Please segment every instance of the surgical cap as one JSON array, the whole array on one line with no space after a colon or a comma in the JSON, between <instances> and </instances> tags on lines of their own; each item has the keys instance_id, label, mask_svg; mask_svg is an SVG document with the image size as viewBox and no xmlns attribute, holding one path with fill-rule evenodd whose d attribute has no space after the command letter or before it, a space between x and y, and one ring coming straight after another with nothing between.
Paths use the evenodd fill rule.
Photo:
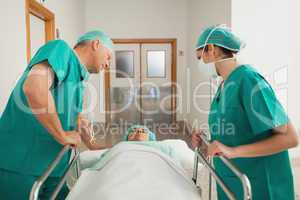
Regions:
<instances>
[{"instance_id":1,"label":"surgical cap","mask_svg":"<svg viewBox=\"0 0 300 200\"><path fill-rule=\"evenodd\" d=\"M155 133L151 132L146 126L138 125L134 125L130 127L124 135L123 139L124 141L128 141L128 137L130 133L134 132L134 129L141 128L143 128L148 135L149 141L156 141L156 137Z\"/></svg>"},{"instance_id":2,"label":"surgical cap","mask_svg":"<svg viewBox=\"0 0 300 200\"><path fill-rule=\"evenodd\" d=\"M229 28L224 25L219 25L217 26L213 26L205 29L201 34L198 39L196 46L196 50L203 48L208 44L213 44L220 47L236 52L238 52L243 48L245 47L245 43L242 42L237 36L233 34Z\"/></svg>"},{"instance_id":3,"label":"surgical cap","mask_svg":"<svg viewBox=\"0 0 300 200\"><path fill-rule=\"evenodd\" d=\"M96 31L91 31L84 34L85 35L80 36L78 40L77 39L77 44L82 42L85 41L100 40L101 43L107 48L111 51L113 51L113 43L110 37L103 32L102 31L94 30Z\"/></svg>"}]
</instances>

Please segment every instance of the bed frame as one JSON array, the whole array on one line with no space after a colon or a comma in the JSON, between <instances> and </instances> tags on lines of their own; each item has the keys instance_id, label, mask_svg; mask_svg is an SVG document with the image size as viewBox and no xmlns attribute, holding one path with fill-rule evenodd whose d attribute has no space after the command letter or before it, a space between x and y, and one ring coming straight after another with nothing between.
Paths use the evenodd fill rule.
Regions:
<instances>
[{"instance_id":1,"label":"bed frame","mask_svg":"<svg viewBox=\"0 0 300 200\"><path fill-rule=\"evenodd\" d=\"M213 167L212 163L206 158L205 154L200 147L195 149L194 167L193 176L192 180L193 180L196 185L197 185L198 170L198 165L199 161L207 168L210 174L210 179L212 175L216 182L225 193L230 200L236 200L237 198L227 185L226 185L222 179ZM243 199L246 200L252 200L252 194L251 185L249 180L247 176L240 171L229 159L223 156L218 156L223 162L237 177L240 180L243 187L243 191L244 195ZM206 147L209 143L208 138L204 136L206 135L200 135L201 138L204 143ZM209 200L213 199L212 198L212 184L210 180L209 181Z\"/></svg>"},{"instance_id":2,"label":"bed frame","mask_svg":"<svg viewBox=\"0 0 300 200\"><path fill-rule=\"evenodd\" d=\"M61 160L65 153L69 152L70 150L74 150L75 154L71 160L68 166L59 183L50 198L50 200L55 200L55 199L62 187L65 183L67 178L68 173L75 167L76 175L76 179L78 179L80 175L79 160L79 151L75 148L68 145L61 150L53 162L49 166L43 175L37 179L32 187L30 195L29 200L38 200L39 191L41 187L58 164ZM197 181L198 165L200 161L208 170L211 176L215 179L217 183L223 190L230 200L235 200L237 199L229 188L215 170L209 160L207 160L205 155L201 150L201 148L195 148L195 156L193 176L192 179L197 186ZM251 200L252 198L251 186L249 180L245 174L244 174L236 167L224 156L219 156L220 158L228 168L232 170L232 171L240 180L243 187L244 195L244 200ZM209 181L209 200L212 198L211 194L212 186L211 181ZM206 145L209 144L208 140L203 136L201 136Z\"/></svg>"},{"instance_id":3,"label":"bed frame","mask_svg":"<svg viewBox=\"0 0 300 200\"><path fill-rule=\"evenodd\" d=\"M67 145L65 146L64 146L55 159L49 166L42 176L39 177L34 183L32 187L30 195L29 200L38 200L38 198L39 192L41 187L58 164L61 160L65 154L71 150L74 150L75 155L74 156L71 160L64 173L60 181L50 198L50 200L55 200L56 197L65 183L67 178L68 173L71 171L73 166L75 166L76 175L76 179L78 179L80 175L79 160L79 152L76 148L69 146L71 145Z\"/></svg>"}]
</instances>

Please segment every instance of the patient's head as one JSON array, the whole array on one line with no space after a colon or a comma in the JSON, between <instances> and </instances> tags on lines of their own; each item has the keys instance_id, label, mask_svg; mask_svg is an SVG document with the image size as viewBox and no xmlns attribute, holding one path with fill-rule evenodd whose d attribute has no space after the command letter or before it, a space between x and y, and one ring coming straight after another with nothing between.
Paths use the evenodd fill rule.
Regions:
<instances>
[{"instance_id":1,"label":"patient's head","mask_svg":"<svg viewBox=\"0 0 300 200\"><path fill-rule=\"evenodd\" d=\"M128 129L126 134L124 136L124 140L127 141L156 141L156 137L154 133L149 130L146 126L139 125L135 125L133 126L132 126Z\"/></svg>"}]
</instances>

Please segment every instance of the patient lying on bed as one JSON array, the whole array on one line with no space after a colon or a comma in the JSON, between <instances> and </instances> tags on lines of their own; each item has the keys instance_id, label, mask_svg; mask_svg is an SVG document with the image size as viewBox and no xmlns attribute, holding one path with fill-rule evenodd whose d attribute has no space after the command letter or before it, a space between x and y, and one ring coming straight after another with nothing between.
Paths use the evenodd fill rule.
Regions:
<instances>
[{"instance_id":1,"label":"patient lying on bed","mask_svg":"<svg viewBox=\"0 0 300 200\"><path fill-rule=\"evenodd\" d=\"M115 145L116 147L121 143L125 143L128 145L139 145L152 148L163 153L169 157L175 162L185 168L188 173L191 173L193 166L194 156L193 152L187 145L183 140L172 140L156 141L156 137L155 133L149 130L146 126L140 125L134 125L129 128L123 136L123 141ZM94 146L100 146L93 149L100 151L88 151L81 153L81 163L83 169L87 168L91 168L97 162L98 162L112 150L110 149L103 149L100 145L96 144Z\"/></svg>"},{"instance_id":2,"label":"patient lying on bed","mask_svg":"<svg viewBox=\"0 0 300 200\"><path fill-rule=\"evenodd\" d=\"M80 199L88 199L92 200L96 199L117 200L121 199L140 200L140 199L147 200L167 200L171 199L184 200L199 200L200 196L198 190L191 180L191 173L193 169L193 159L194 155L192 150L188 148L187 144L181 140L172 140L156 141L155 134L146 127L137 125L132 127L124 134L123 141L117 144L110 149L97 151L88 151L81 153L80 159L81 163L81 167L85 169L77 182L71 191L67 199L69 200Z\"/></svg>"},{"instance_id":3,"label":"patient lying on bed","mask_svg":"<svg viewBox=\"0 0 300 200\"><path fill-rule=\"evenodd\" d=\"M178 160L174 151L175 148L171 148L170 143L172 142L173 144L177 143L177 148L179 148L180 144L186 147L185 150L187 147L185 142L181 140L167 140L165 141L166 142L156 141L156 137L155 133L149 130L146 126L138 125L134 125L129 128L123 136L123 141L120 143L126 143L132 145L141 145L151 147L166 154L171 157L174 161L174 162L178 162ZM88 151L85 152L81 154L82 159L80 160L83 160L82 164L82 168L87 168L92 167L92 165L96 162L97 162L103 157L111 150L109 149L105 149L96 143L94 145L93 151ZM191 159L191 156L187 153L186 157L190 159ZM188 153L192 153L191 149ZM95 150L101 150L99 151L94 151Z\"/></svg>"}]
</instances>

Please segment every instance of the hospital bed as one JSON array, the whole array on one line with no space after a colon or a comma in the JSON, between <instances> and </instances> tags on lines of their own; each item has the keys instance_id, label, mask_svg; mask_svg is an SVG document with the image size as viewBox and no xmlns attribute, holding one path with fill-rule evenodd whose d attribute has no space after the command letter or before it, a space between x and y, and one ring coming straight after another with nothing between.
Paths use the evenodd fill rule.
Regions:
<instances>
[{"instance_id":1,"label":"hospital bed","mask_svg":"<svg viewBox=\"0 0 300 200\"><path fill-rule=\"evenodd\" d=\"M68 145L61 150L53 162L49 166L43 175L37 179L32 188L29 199L32 200L37 200L38 198L39 191L41 187L52 172L60 161L65 153L72 149L74 150L74 155L69 164L63 176L58 185L54 191L50 199L54 200L65 183L67 179L68 174L71 170L75 168L75 175L77 179L81 176L80 175L79 154L78 150ZM198 164L202 163L205 168L209 171L210 175L210 179L214 178L216 182L223 190L230 200L236 200L237 198L228 186L224 182L213 167L212 163L208 160L204 154L203 149L199 148L196 148L194 154L194 164L193 175L192 180L197 187L198 168ZM232 171L239 179L242 185L244 194L243 200L251 200L252 198L251 186L248 177L244 174L235 166L230 162L230 160L223 156L220 156L220 158L228 168L232 170ZM209 186L209 199L213 198L212 197L212 185L210 180ZM207 137L201 136L207 146L208 143Z\"/></svg>"}]
</instances>

